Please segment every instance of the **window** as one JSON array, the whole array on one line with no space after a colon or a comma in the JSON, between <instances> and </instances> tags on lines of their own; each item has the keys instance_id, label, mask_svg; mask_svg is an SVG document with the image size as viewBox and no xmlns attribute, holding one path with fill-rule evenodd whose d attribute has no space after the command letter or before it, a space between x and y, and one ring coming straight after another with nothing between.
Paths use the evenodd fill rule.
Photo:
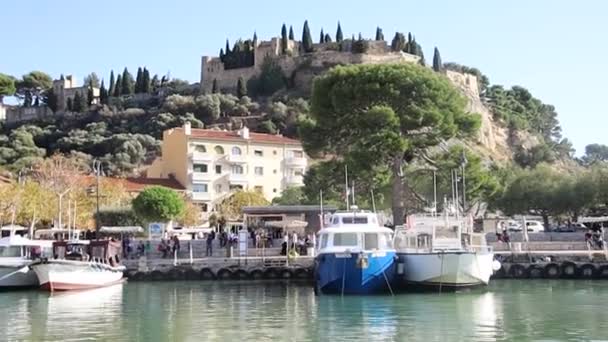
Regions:
<instances>
[{"instance_id":1,"label":"window","mask_svg":"<svg viewBox=\"0 0 608 342\"><path fill-rule=\"evenodd\" d=\"M320 246L321 248L325 248L327 247L328 239L328 235L326 234L324 234L320 236L321 241L320 242Z\"/></svg>"},{"instance_id":2,"label":"window","mask_svg":"<svg viewBox=\"0 0 608 342\"><path fill-rule=\"evenodd\" d=\"M203 145L195 145L195 150L196 152L205 153L207 152L206 147Z\"/></svg>"},{"instance_id":3,"label":"window","mask_svg":"<svg viewBox=\"0 0 608 342\"><path fill-rule=\"evenodd\" d=\"M217 165L216 164L215 169L216 174L221 174L222 172L222 167L221 165Z\"/></svg>"},{"instance_id":4,"label":"window","mask_svg":"<svg viewBox=\"0 0 608 342\"><path fill-rule=\"evenodd\" d=\"M254 154L255 156L262 157L263 155L263 151L261 150L254 150Z\"/></svg>"},{"instance_id":5,"label":"window","mask_svg":"<svg viewBox=\"0 0 608 342\"><path fill-rule=\"evenodd\" d=\"M260 176L264 175L263 174L263 167L255 167L254 170L255 175Z\"/></svg>"},{"instance_id":6,"label":"window","mask_svg":"<svg viewBox=\"0 0 608 342\"><path fill-rule=\"evenodd\" d=\"M244 169L243 166L239 165L232 165L231 168L231 173L234 174L242 174L244 173Z\"/></svg>"},{"instance_id":7,"label":"window","mask_svg":"<svg viewBox=\"0 0 608 342\"><path fill-rule=\"evenodd\" d=\"M304 157L303 156L303 152L301 151L293 151L293 157L300 158Z\"/></svg>"},{"instance_id":8,"label":"window","mask_svg":"<svg viewBox=\"0 0 608 342\"><path fill-rule=\"evenodd\" d=\"M207 173L208 169L208 168L207 164L193 164L193 171L199 173Z\"/></svg>"},{"instance_id":9,"label":"window","mask_svg":"<svg viewBox=\"0 0 608 342\"><path fill-rule=\"evenodd\" d=\"M224 149L220 146L219 145L214 147L214 150L216 154L223 155L224 153Z\"/></svg>"},{"instance_id":10,"label":"window","mask_svg":"<svg viewBox=\"0 0 608 342\"><path fill-rule=\"evenodd\" d=\"M233 147L231 151L232 155L241 155L241 150L240 148L235 146L236 147Z\"/></svg>"},{"instance_id":11,"label":"window","mask_svg":"<svg viewBox=\"0 0 608 342\"><path fill-rule=\"evenodd\" d=\"M193 184L193 192L198 193L207 193L208 191L208 184Z\"/></svg>"},{"instance_id":12,"label":"window","mask_svg":"<svg viewBox=\"0 0 608 342\"><path fill-rule=\"evenodd\" d=\"M378 238L378 234L374 233L365 233L364 245L364 249L367 250L379 249Z\"/></svg>"},{"instance_id":13,"label":"window","mask_svg":"<svg viewBox=\"0 0 608 342\"><path fill-rule=\"evenodd\" d=\"M354 217L346 216L342 218L342 222L345 224L367 224L368 222L367 217Z\"/></svg>"},{"instance_id":14,"label":"window","mask_svg":"<svg viewBox=\"0 0 608 342\"><path fill-rule=\"evenodd\" d=\"M254 189L255 192L259 193L263 193L263 186L255 186Z\"/></svg>"},{"instance_id":15,"label":"window","mask_svg":"<svg viewBox=\"0 0 608 342\"><path fill-rule=\"evenodd\" d=\"M356 246L358 245L357 240L357 234L355 233L335 233L334 236L333 245L336 246Z\"/></svg>"},{"instance_id":16,"label":"window","mask_svg":"<svg viewBox=\"0 0 608 342\"><path fill-rule=\"evenodd\" d=\"M21 255L21 247L19 246L9 246L7 247L0 247L0 257L20 257Z\"/></svg>"}]
</instances>

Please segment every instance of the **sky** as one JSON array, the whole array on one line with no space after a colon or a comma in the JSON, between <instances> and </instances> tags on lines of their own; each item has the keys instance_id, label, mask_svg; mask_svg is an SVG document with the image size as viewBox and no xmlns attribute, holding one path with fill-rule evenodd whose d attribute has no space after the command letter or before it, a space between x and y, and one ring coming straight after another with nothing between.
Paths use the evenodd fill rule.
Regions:
<instances>
[{"instance_id":1,"label":"sky","mask_svg":"<svg viewBox=\"0 0 608 342\"><path fill-rule=\"evenodd\" d=\"M608 1L524 0L497 1L487 0L437 0L433 1L385 0L363 1L356 0L254 1L146 0L107 0L95 2L78 0L42 0L38 1L6 1L0 9L0 21L4 33L0 39L0 72L18 76L33 70L43 70L56 79L62 74L73 74L80 81L91 72L95 72L107 82L110 70L121 71L126 66L133 73L141 66L146 66L151 72L195 82L200 81L200 59L202 55L217 55L227 38L231 43L240 38L250 38L255 30L261 41L280 35L281 24L293 25L296 38L300 39L304 20L308 20L314 41L322 28L333 37L339 20L346 38L361 31L364 37L373 38L377 25L382 28L386 39L390 40L396 31L413 33L423 48L427 60L431 60L434 46L438 46L444 62L452 61L478 68L489 77L492 84L520 85L530 90L534 96L556 107L565 137L570 138L580 156L587 144L596 143L608 144L608 113L602 99L608 95L606 59L608 55Z\"/></svg>"}]
</instances>

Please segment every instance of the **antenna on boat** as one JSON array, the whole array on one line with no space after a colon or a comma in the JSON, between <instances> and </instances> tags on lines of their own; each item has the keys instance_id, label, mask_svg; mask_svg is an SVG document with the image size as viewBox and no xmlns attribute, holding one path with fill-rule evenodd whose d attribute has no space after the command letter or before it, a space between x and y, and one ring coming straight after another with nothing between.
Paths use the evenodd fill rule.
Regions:
<instances>
[{"instance_id":1,"label":"antenna on boat","mask_svg":"<svg viewBox=\"0 0 608 342\"><path fill-rule=\"evenodd\" d=\"M350 208L349 200L349 196L350 192L348 184L348 171L346 163L345 165L345 191L346 191L345 195L346 205L346 209L349 210Z\"/></svg>"},{"instance_id":2,"label":"antenna on boat","mask_svg":"<svg viewBox=\"0 0 608 342\"><path fill-rule=\"evenodd\" d=\"M433 209L434 217L438 216L437 215L437 189L436 174L436 170L433 170L433 200L434 198L433 205Z\"/></svg>"},{"instance_id":3,"label":"antenna on boat","mask_svg":"<svg viewBox=\"0 0 608 342\"><path fill-rule=\"evenodd\" d=\"M375 197L374 196L373 188L369 191L371 192L372 208L374 213L376 213Z\"/></svg>"},{"instance_id":4,"label":"antenna on boat","mask_svg":"<svg viewBox=\"0 0 608 342\"><path fill-rule=\"evenodd\" d=\"M324 225L324 220L323 203L323 193L321 188L320 190L320 228L322 229Z\"/></svg>"},{"instance_id":5,"label":"antenna on boat","mask_svg":"<svg viewBox=\"0 0 608 342\"><path fill-rule=\"evenodd\" d=\"M352 186L352 204L355 205L355 184L354 180L351 182Z\"/></svg>"}]
</instances>

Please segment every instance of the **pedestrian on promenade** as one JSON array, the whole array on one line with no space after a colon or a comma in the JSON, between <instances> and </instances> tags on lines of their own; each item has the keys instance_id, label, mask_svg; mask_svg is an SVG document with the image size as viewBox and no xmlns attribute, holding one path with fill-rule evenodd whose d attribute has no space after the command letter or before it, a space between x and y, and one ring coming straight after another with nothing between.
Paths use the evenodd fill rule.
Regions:
<instances>
[{"instance_id":1,"label":"pedestrian on promenade","mask_svg":"<svg viewBox=\"0 0 608 342\"><path fill-rule=\"evenodd\" d=\"M145 251L145 247L142 240L140 240L137 247L137 254L138 258L142 257L144 255Z\"/></svg>"},{"instance_id":2,"label":"pedestrian on promenade","mask_svg":"<svg viewBox=\"0 0 608 342\"><path fill-rule=\"evenodd\" d=\"M210 257L213 256L212 244L213 242L213 234L209 233L207 234L206 243L206 256Z\"/></svg>"},{"instance_id":3,"label":"pedestrian on promenade","mask_svg":"<svg viewBox=\"0 0 608 342\"><path fill-rule=\"evenodd\" d=\"M174 255L180 252L180 242L178 237L176 236L178 235L174 235L172 239L173 241L173 247L172 251Z\"/></svg>"}]
</instances>

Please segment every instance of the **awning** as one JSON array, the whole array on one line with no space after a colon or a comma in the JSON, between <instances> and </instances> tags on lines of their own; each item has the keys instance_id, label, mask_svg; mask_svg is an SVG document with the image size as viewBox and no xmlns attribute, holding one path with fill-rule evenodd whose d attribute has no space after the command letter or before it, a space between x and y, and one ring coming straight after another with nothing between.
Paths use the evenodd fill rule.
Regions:
<instances>
[{"instance_id":1,"label":"awning","mask_svg":"<svg viewBox=\"0 0 608 342\"><path fill-rule=\"evenodd\" d=\"M601 216L599 217L585 217L579 218L577 222L580 223L587 223L604 222L608 222L608 216Z\"/></svg>"},{"instance_id":2,"label":"awning","mask_svg":"<svg viewBox=\"0 0 608 342\"><path fill-rule=\"evenodd\" d=\"M52 241L31 240L17 235L12 236L3 238L0 239L0 247L19 246L52 246Z\"/></svg>"},{"instance_id":3,"label":"awning","mask_svg":"<svg viewBox=\"0 0 608 342\"><path fill-rule=\"evenodd\" d=\"M298 220L293 220L289 221L269 221L265 222L265 226L270 227L280 228L287 229L301 229L305 228L308 224L307 222Z\"/></svg>"},{"instance_id":4,"label":"awning","mask_svg":"<svg viewBox=\"0 0 608 342\"><path fill-rule=\"evenodd\" d=\"M128 234L143 233L143 228L139 226L103 226L99 229L101 233L121 234Z\"/></svg>"},{"instance_id":5,"label":"awning","mask_svg":"<svg viewBox=\"0 0 608 342\"><path fill-rule=\"evenodd\" d=\"M5 231L7 230L12 231L23 230L27 230L29 229L23 226L14 224L9 224L11 225L6 225L1 227L0 229Z\"/></svg>"}]
</instances>

